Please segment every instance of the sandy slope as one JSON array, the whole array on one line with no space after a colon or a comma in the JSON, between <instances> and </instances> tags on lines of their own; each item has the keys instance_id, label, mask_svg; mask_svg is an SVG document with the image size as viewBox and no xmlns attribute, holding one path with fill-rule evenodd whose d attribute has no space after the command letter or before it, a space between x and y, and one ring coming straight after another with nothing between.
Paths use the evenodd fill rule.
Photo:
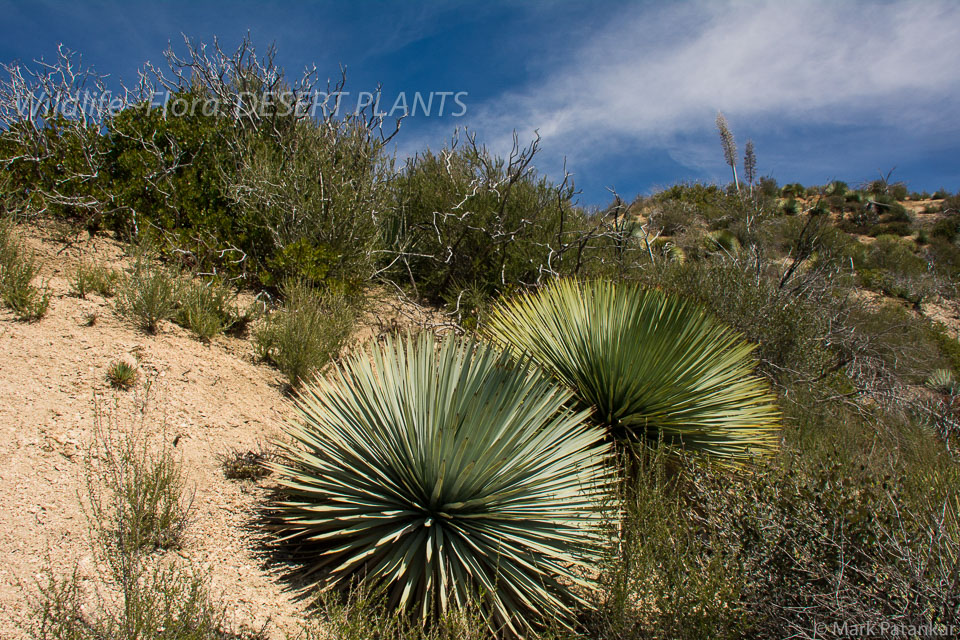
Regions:
<instances>
[{"instance_id":1,"label":"sandy slope","mask_svg":"<svg viewBox=\"0 0 960 640\"><path fill-rule=\"evenodd\" d=\"M283 591L283 583L265 568L249 522L269 480L259 486L225 479L216 456L232 448L248 449L276 434L278 424L288 411L276 371L254 362L249 342L221 336L211 345L202 345L179 327L166 323L158 336L146 336L112 313L111 303L94 296L85 301L69 295L69 276L84 252L120 265L121 249L109 240L88 241L60 252L64 245L31 233L28 240L45 262L44 275L53 294L50 311L39 323L17 323L7 311L0 311L0 467L0 638L23 638L21 624L31 596L36 593L36 576L47 565L66 572L78 561L84 575L95 574L86 542L86 525L78 498L83 473L83 449L92 437L95 393L102 393L108 405L113 394L104 378L107 366L117 357L140 358L141 380L153 380L148 424L162 437L177 440L188 477L195 487L194 516L182 554L211 569L215 586L235 612L236 621L259 628L269 617L274 638L290 627L300 608L292 594ZM94 326L84 326L85 315L96 310L98 319Z\"/></svg>"}]
</instances>

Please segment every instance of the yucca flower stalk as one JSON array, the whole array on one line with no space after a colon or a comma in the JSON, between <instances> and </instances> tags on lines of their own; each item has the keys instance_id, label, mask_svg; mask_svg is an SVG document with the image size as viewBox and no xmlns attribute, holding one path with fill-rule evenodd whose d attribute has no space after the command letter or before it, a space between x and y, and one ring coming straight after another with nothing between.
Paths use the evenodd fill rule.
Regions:
<instances>
[{"instance_id":1,"label":"yucca flower stalk","mask_svg":"<svg viewBox=\"0 0 960 640\"><path fill-rule=\"evenodd\" d=\"M387 592L389 603L427 620L478 605L492 627L520 635L539 619L571 621L572 607L593 584L587 577L595 557L598 534L597 503L610 483L609 449L602 430L587 423L588 410L574 412L566 407L571 395L536 369L490 346L452 337L440 342L429 336L392 340L350 357L327 378L308 383L296 398L297 418L286 427L291 440L281 462L273 465L290 498L278 506L284 539L311 550L308 572L321 590L348 586L356 578Z\"/></svg>"},{"instance_id":2,"label":"yucca flower stalk","mask_svg":"<svg viewBox=\"0 0 960 640\"><path fill-rule=\"evenodd\" d=\"M556 280L537 291L500 304L491 315L484 331L491 340L528 356L573 391L580 409L595 409L594 418L618 436L664 440L729 461L739 461L773 451L779 444L780 416L767 385L754 374L753 346L708 315L703 308L637 285L597 281Z\"/></svg>"}]
</instances>

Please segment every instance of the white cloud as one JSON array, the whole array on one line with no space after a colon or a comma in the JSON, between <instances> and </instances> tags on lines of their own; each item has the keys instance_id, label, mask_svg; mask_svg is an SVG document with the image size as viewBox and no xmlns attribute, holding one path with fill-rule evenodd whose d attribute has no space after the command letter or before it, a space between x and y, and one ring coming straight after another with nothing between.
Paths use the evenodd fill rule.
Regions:
<instances>
[{"instance_id":1,"label":"white cloud","mask_svg":"<svg viewBox=\"0 0 960 640\"><path fill-rule=\"evenodd\" d=\"M640 144L670 149L674 135L712 128L717 109L725 112L736 130L770 131L787 124L864 124L920 128L925 133L953 121L960 94L960 3L899 1L883 3L845 2L704 2L671 6L665 9L633 8L613 17L608 27L580 49L571 49L567 64L551 69L542 80L484 105L471 105L470 126L480 131L494 149L502 150L514 128L525 135L537 128L551 150L586 160L623 146ZM704 154L677 154L678 160L696 167Z\"/></svg>"}]
</instances>

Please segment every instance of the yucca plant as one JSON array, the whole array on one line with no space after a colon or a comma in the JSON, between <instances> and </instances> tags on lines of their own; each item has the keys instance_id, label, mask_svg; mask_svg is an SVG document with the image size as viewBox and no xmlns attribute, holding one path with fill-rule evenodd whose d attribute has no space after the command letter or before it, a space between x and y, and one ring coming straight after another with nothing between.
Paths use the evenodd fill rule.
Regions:
<instances>
[{"instance_id":1,"label":"yucca plant","mask_svg":"<svg viewBox=\"0 0 960 640\"><path fill-rule=\"evenodd\" d=\"M952 395L956 394L958 390L958 384L951 370L942 368L934 370L926 381L926 385L930 388L941 393Z\"/></svg>"},{"instance_id":2,"label":"yucca plant","mask_svg":"<svg viewBox=\"0 0 960 640\"><path fill-rule=\"evenodd\" d=\"M595 408L594 419L611 429L616 436L658 438L731 461L744 459L773 450L779 442L780 416L765 382L753 374L753 347L697 306L636 285L596 281L557 280L538 291L497 305L483 331L496 342L527 354L544 369L574 391L580 408Z\"/></svg>"},{"instance_id":3,"label":"yucca plant","mask_svg":"<svg viewBox=\"0 0 960 640\"><path fill-rule=\"evenodd\" d=\"M427 621L479 605L492 628L518 634L542 619L570 622L573 603L582 603L597 539L597 501L607 487L609 468L603 430L586 423L588 412L566 409L570 395L537 370L488 345L451 338L439 344L430 335L394 340L352 356L328 376L306 384L294 401L300 417L286 428L292 440L273 467L290 496L277 507L284 540L311 550L308 571L321 589L346 588L356 579L385 592L391 604Z\"/></svg>"}]
</instances>

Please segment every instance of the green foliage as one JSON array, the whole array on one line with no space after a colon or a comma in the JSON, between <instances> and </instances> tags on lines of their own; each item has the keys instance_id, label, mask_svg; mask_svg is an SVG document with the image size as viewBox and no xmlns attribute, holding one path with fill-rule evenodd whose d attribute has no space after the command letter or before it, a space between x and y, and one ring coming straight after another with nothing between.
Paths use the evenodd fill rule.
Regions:
<instances>
[{"instance_id":1,"label":"green foliage","mask_svg":"<svg viewBox=\"0 0 960 640\"><path fill-rule=\"evenodd\" d=\"M793 199L804 196L806 191L803 185L799 183L790 183L782 187L780 193L781 197L788 199Z\"/></svg>"},{"instance_id":2,"label":"green foliage","mask_svg":"<svg viewBox=\"0 0 960 640\"><path fill-rule=\"evenodd\" d=\"M724 227L731 220L737 217L743 206L742 200L735 194L730 193L716 185L706 185L699 183L683 183L672 186L653 195L653 202L661 206L671 203L673 207L680 205L686 205L686 210L700 216L712 228L716 229Z\"/></svg>"},{"instance_id":3,"label":"green foliage","mask_svg":"<svg viewBox=\"0 0 960 640\"><path fill-rule=\"evenodd\" d=\"M686 461L675 449L661 445L639 448L626 460L632 484L625 484L616 504L620 511L610 514L604 553L598 567L601 588L597 591L598 601L584 617L582 638L609 638L637 640L652 638L698 640L702 638L737 638L750 636L748 622L750 609L742 600L742 573L737 566L736 546L727 546L710 539L718 534L703 529L691 515L702 508L690 500L687 477L678 475L678 459Z\"/></svg>"},{"instance_id":4,"label":"green foliage","mask_svg":"<svg viewBox=\"0 0 960 640\"><path fill-rule=\"evenodd\" d=\"M111 297L115 294L121 278L121 274L115 270L95 262L91 263L84 262L78 266L71 284L74 293L81 298L86 298L88 293L95 293L103 297Z\"/></svg>"},{"instance_id":5,"label":"green foliage","mask_svg":"<svg viewBox=\"0 0 960 640\"><path fill-rule=\"evenodd\" d=\"M8 221L0 219L0 300L11 309L17 318L24 321L38 320L45 315L49 305L49 291L39 289L32 284L39 272L40 266L35 257L17 236L13 224Z\"/></svg>"},{"instance_id":6,"label":"green foliage","mask_svg":"<svg viewBox=\"0 0 960 640\"><path fill-rule=\"evenodd\" d=\"M160 640L258 640L263 636L235 628L210 588L210 576L179 557L154 553L157 548L176 547L187 515L187 503L183 495L183 479L179 464L167 448L150 450L141 430L144 424L136 424L121 437L118 406L109 414L98 407L96 418L96 438L87 457L87 518L93 534L90 549L103 574L93 581L80 577L77 569L63 577L53 570L40 575L40 598L32 604L29 634L38 640L92 640L115 639Z\"/></svg>"},{"instance_id":7,"label":"green foliage","mask_svg":"<svg viewBox=\"0 0 960 640\"><path fill-rule=\"evenodd\" d=\"M740 243L735 234L728 230L723 229L711 232L706 236L705 241L708 251L721 253L729 255L736 254L740 249Z\"/></svg>"},{"instance_id":8,"label":"green foliage","mask_svg":"<svg viewBox=\"0 0 960 640\"><path fill-rule=\"evenodd\" d=\"M933 226L930 233L932 237L941 239L951 243L955 241L960 233L960 214L952 214L938 220Z\"/></svg>"},{"instance_id":9,"label":"green foliage","mask_svg":"<svg viewBox=\"0 0 960 640\"><path fill-rule=\"evenodd\" d=\"M949 369L940 368L933 371L926 381L926 385L932 389L942 393L953 395L960 389L952 371Z\"/></svg>"},{"instance_id":10,"label":"green foliage","mask_svg":"<svg viewBox=\"0 0 960 640\"><path fill-rule=\"evenodd\" d=\"M884 270L909 276L919 276L926 272L927 263L913 252L911 244L895 236L889 235L880 235L870 244L864 260L854 265L859 268Z\"/></svg>"},{"instance_id":11,"label":"green foliage","mask_svg":"<svg viewBox=\"0 0 960 640\"><path fill-rule=\"evenodd\" d=\"M263 285L276 286L288 278L356 285L366 280L374 268L380 226L387 207L385 184L391 173L391 165L385 157L378 136L357 122L337 119L319 124L309 119L288 126L273 134L267 132L243 141L238 173L230 189L230 196L247 238L238 243L257 270L256 277Z\"/></svg>"},{"instance_id":12,"label":"green foliage","mask_svg":"<svg viewBox=\"0 0 960 640\"><path fill-rule=\"evenodd\" d=\"M88 456L88 491L90 495L90 516L98 534L120 558L129 558L144 551L178 548L189 517L189 500L185 494L186 481L179 462L168 445L154 446L143 433L121 434L109 431L98 414L95 441Z\"/></svg>"},{"instance_id":13,"label":"green foliage","mask_svg":"<svg viewBox=\"0 0 960 640\"><path fill-rule=\"evenodd\" d=\"M207 342L232 326L237 316L235 301L236 296L221 280L213 279L207 282L188 280L180 285L177 295L177 307L174 319L177 323L193 332L200 340Z\"/></svg>"},{"instance_id":14,"label":"green foliage","mask_svg":"<svg viewBox=\"0 0 960 640\"><path fill-rule=\"evenodd\" d=\"M267 317L263 325L254 332L255 350L259 357L274 364L287 378L290 385L295 388L321 370L336 356L351 334L356 312L345 295L333 291L321 292L301 281L290 281L283 288L284 306Z\"/></svg>"},{"instance_id":15,"label":"green foliage","mask_svg":"<svg viewBox=\"0 0 960 640\"><path fill-rule=\"evenodd\" d=\"M489 625L520 634L537 620L569 622L580 590L591 585L584 577L594 541L595 503L607 481L607 463L602 431L585 423L587 412L574 413L564 407L571 394L554 386L547 378L490 347L452 338L438 344L430 335L385 343L353 356L327 380L317 379L297 396L298 420L286 428L295 444L286 449L284 462L273 465L290 496L278 506L286 540L313 549L308 568L320 586L345 588L356 577L387 591L391 601L419 618L433 619L453 610L463 612L474 597Z\"/></svg>"},{"instance_id":16,"label":"green foliage","mask_svg":"<svg viewBox=\"0 0 960 640\"><path fill-rule=\"evenodd\" d=\"M740 460L775 451L779 441L779 414L766 385L754 375L753 348L697 306L635 285L563 280L553 282L537 292L502 303L492 314L484 332L496 341L529 356L555 378L574 389L579 406L594 409L594 418L618 435L663 439L728 460Z\"/></svg>"},{"instance_id":17,"label":"green foliage","mask_svg":"<svg viewBox=\"0 0 960 640\"><path fill-rule=\"evenodd\" d=\"M236 237L236 220L224 191L224 175L233 164L229 141L233 133L233 123L216 115L206 115L199 109L180 115L143 104L122 111L107 122L109 170L112 190L120 207L106 222L127 238L151 224L181 238L183 246L196 246L189 238L196 236L214 239L215 245L228 246ZM175 92L168 98L172 101L202 101L205 97L200 90ZM202 260L213 256L197 256Z\"/></svg>"},{"instance_id":18,"label":"green foliage","mask_svg":"<svg viewBox=\"0 0 960 640\"><path fill-rule=\"evenodd\" d=\"M410 160L393 186L392 217L385 222L385 251L402 256L390 272L397 282L409 284L417 294L435 302L458 298L463 284L488 293L498 292L518 283L536 281L550 263L552 253L587 224L582 212L571 205L572 188L556 186L525 165L536 152L535 144L526 150L523 161L510 163L480 147L468 144L435 154L428 151ZM580 262L554 254L552 268L562 270L578 268Z\"/></svg>"},{"instance_id":19,"label":"green foliage","mask_svg":"<svg viewBox=\"0 0 960 640\"><path fill-rule=\"evenodd\" d=\"M791 197L784 201L781 207L781 210L784 215L789 215L791 216L799 214L800 208L798 201L795 198Z\"/></svg>"},{"instance_id":20,"label":"green foliage","mask_svg":"<svg viewBox=\"0 0 960 640\"><path fill-rule=\"evenodd\" d=\"M176 277L165 268L155 262L150 255L139 257L133 268L123 280L118 291L118 299L116 305L118 312L132 319L144 330L152 334L156 333L161 321L173 318L176 312L178 285Z\"/></svg>"},{"instance_id":21,"label":"green foliage","mask_svg":"<svg viewBox=\"0 0 960 640\"><path fill-rule=\"evenodd\" d=\"M465 611L452 611L442 616L431 625L425 626L419 621L388 606L383 596L359 585L344 597L337 598L327 593L321 596L324 619L304 625L302 640L367 640L374 638L397 640L494 640L496 637L485 624L479 612L472 605Z\"/></svg>"},{"instance_id":22,"label":"green foliage","mask_svg":"<svg viewBox=\"0 0 960 640\"><path fill-rule=\"evenodd\" d=\"M110 364L107 371L106 377L111 386L117 389L126 390L132 388L136 382L138 377L138 372L136 366L131 364L125 360L120 359Z\"/></svg>"}]
</instances>

